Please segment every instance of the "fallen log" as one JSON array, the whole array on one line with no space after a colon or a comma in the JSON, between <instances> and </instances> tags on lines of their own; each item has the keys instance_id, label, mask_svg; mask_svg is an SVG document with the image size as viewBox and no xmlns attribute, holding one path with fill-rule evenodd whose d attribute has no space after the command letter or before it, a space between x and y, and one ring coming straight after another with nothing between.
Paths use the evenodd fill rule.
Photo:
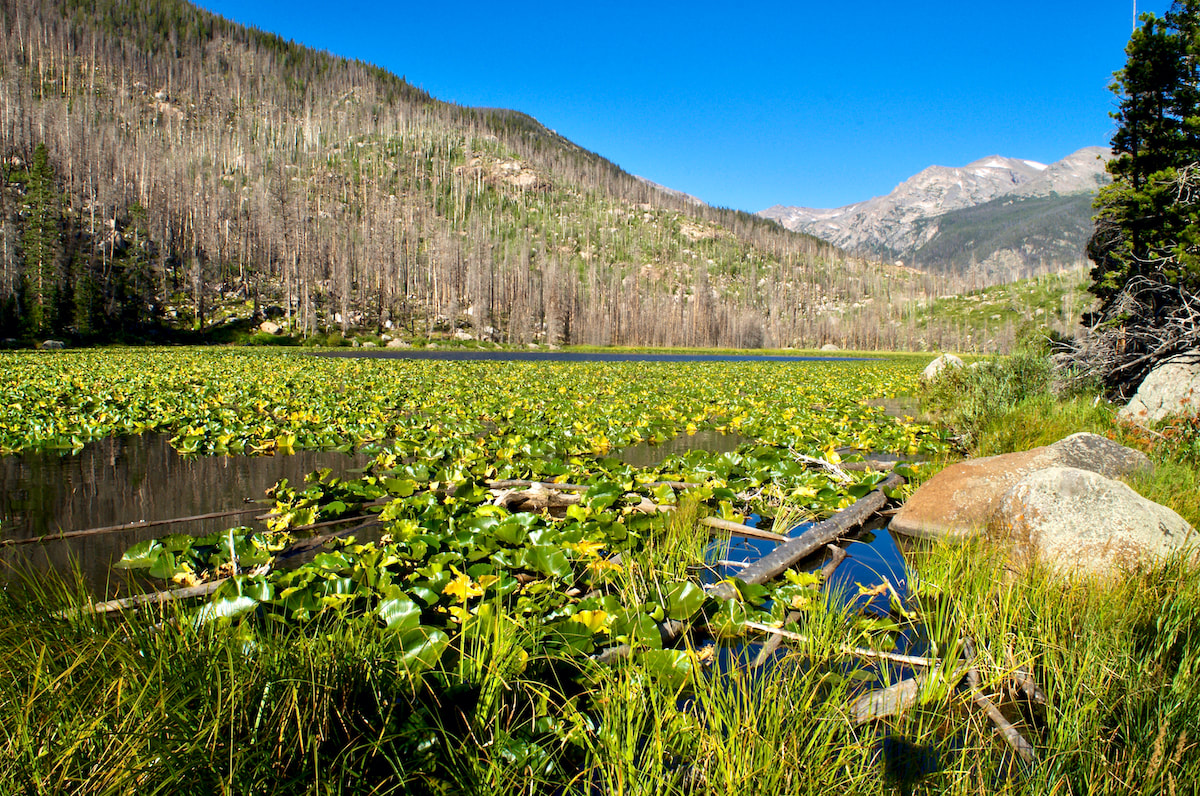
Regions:
<instances>
[{"instance_id":1,"label":"fallen log","mask_svg":"<svg viewBox=\"0 0 1200 796\"><path fill-rule=\"evenodd\" d=\"M276 554L275 559L283 559L304 553L317 548L330 541L348 536L356 532L383 525L378 519L372 519L357 526L321 536L311 537L298 541Z\"/></svg>"},{"instance_id":2,"label":"fallen log","mask_svg":"<svg viewBox=\"0 0 1200 796\"><path fill-rule=\"evenodd\" d=\"M877 488L844 510L821 522L814 525L796 537L792 537L771 552L749 565L739 573L739 578L749 584L760 584L771 580L817 550L865 522L886 505L888 499L883 490L904 484L904 478L893 473ZM719 583L711 590L715 595L728 599L737 595L733 584Z\"/></svg>"},{"instance_id":3,"label":"fallen log","mask_svg":"<svg viewBox=\"0 0 1200 796\"><path fill-rule=\"evenodd\" d=\"M905 679L884 688L876 689L862 695L852 703L850 710L854 723L859 724L872 720L889 717L905 710L917 703L923 692L928 693L938 682L938 676L942 671L939 666L930 670ZM943 683L948 687L955 684L966 674L966 667L958 666Z\"/></svg>"},{"instance_id":4,"label":"fallen log","mask_svg":"<svg viewBox=\"0 0 1200 796\"><path fill-rule=\"evenodd\" d=\"M97 603L93 603L78 609L85 613L103 613L121 611L131 608L138 608L152 604L161 604L175 600L206 596L216 591L229 578L224 578L195 586L143 594ZM63 618L67 612L61 612L59 616Z\"/></svg>"},{"instance_id":5,"label":"fallen log","mask_svg":"<svg viewBox=\"0 0 1200 796\"><path fill-rule=\"evenodd\" d=\"M758 668L766 664L782 644L783 637L779 635L772 635L763 645L750 668ZM848 555L843 548L833 545L828 545L831 554L830 559L823 567L820 574L823 582L827 582L835 570ZM804 615L800 612L794 611L786 615L784 622L786 624L797 621Z\"/></svg>"}]
</instances>

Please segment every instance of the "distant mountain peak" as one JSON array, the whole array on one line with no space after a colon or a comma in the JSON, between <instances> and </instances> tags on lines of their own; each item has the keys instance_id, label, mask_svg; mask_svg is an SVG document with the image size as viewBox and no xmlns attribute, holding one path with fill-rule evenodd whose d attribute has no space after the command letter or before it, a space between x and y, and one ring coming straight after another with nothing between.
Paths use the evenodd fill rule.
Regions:
<instances>
[{"instance_id":1,"label":"distant mountain peak","mask_svg":"<svg viewBox=\"0 0 1200 796\"><path fill-rule=\"evenodd\" d=\"M808 232L851 252L890 259L907 258L938 234L938 218L952 212L965 211L1005 197L1034 198L1093 193L1108 180L1104 166L1112 154L1104 147L1085 147L1053 164L992 154L960 167L930 166L904 181L888 194L834 209L774 206L758 213L794 231Z\"/></svg>"}]
</instances>

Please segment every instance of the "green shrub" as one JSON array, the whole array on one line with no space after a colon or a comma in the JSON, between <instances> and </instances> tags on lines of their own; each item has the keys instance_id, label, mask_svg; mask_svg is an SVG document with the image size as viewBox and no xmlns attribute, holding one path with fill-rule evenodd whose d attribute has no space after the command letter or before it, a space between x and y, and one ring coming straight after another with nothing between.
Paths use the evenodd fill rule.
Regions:
<instances>
[{"instance_id":1,"label":"green shrub","mask_svg":"<svg viewBox=\"0 0 1200 796\"><path fill-rule=\"evenodd\" d=\"M294 346L299 345L300 341L296 338L289 335L279 335L263 332L259 332L248 337L245 341L244 345L255 346Z\"/></svg>"},{"instance_id":2,"label":"green shrub","mask_svg":"<svg viewBox=\"0 0 1200 796\"><path fill-rule=\"evenodd\" d=\"M1009 412L1022 402L1034 397L1051 393L1052 371L1048 357L1041 351L1024 351L1005 357L977 362L968 367L944 369L941 374L926 386L921 397L925 408L949 426L958 437L960 445L965 449L973 449L987 425Z\"/></svg>"}]
</instances>

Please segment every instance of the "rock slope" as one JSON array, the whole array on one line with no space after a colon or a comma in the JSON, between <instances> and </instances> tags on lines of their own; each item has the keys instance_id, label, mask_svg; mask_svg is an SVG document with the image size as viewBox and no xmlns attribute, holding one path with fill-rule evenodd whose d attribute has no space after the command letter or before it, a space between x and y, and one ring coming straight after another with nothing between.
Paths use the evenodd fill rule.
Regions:
<instances>
[{"instance_id":1,"label":"rock slope","mask_svg":"<svg viewBox=\"0 0 1200 796\"><path fill-rule=\"evenodd\" d=\"M887 195L832 210L775 205L758 214L777 221L790 230L807 232L854 253L886 259L916 260L915 265L965 272L972 265L1024 244L1009 237L984 251L973 245L989 234L989 221L1003 216L1002 227L1007 231L1033 221L1063 215L1049 231L1039 227L1036 236L1039 242L1034 251L1020 251L1018 259L1024 265L1046 259L1041 241L1057 244L1055 232L1059 227L1070 240L1067 250L1075 260L1083 258L1079 218L1082 213L1090 223L1090 202L1069 202L1067 198L1093 194L1109 180L1103 168L1112 154L1104 147L1086 147L1050 165L993 155L960 167L931 166L903 182ZM957 240L950 256L937 243L944 226L952 226L960 237L965 223L971 232L970 239ZM955 213L994 206L994 212L974 213L966 222ZM1054 261L1064 260L1063 246L1055 246L1051 254ZM1059 204L1072 208L1069 213L1061 214ZM929 250L923 264L920 253Z\"/></svg>"}]
</instances>

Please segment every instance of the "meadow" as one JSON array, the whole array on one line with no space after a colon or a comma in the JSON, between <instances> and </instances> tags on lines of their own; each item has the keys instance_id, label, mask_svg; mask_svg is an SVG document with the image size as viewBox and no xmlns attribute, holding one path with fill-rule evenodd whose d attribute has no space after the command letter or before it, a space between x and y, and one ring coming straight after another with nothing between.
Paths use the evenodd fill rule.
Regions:
<instances>
[{"instance_id":1,"label":"meadow","mask_svg":"<svg viewBox=\"0 0 1200 796\"><path fill-rule=\"evenodd\" d=\"M377 458L361 473L275 486L268 525L197 538L167 534L129 549L121 566L142 570L165 588L216 585L208 595L119 612L94 613L80 583L6 572L0 608L0 791L20 793L660 793L951 792L1073 793L1186 792L1199 780L1196 673L1200 595L1194 562L1179 558L1108 583L1064 582L1041 570L1008 571L1002 551L981 542L910 549L908 594L862 585L867 604L822 592L820 574L796 570L760 587L733 580L734 599L713 596L709 516L737 523L753 513L774 530L828 517L880 486L884 474L855 464L872 452L928 461L898 469L916 483L956 454L953 444L1014 446L1024 425L1115 427L1098 403L1085 418L1043 403L1045 394L1012 395L972 418L969 438L954 415L936 423L886 415L878 401L919 391L919 366L910 359L824 363L472 363L329 359L262 350L118 350L0 354L0 450L72 449L109 434L169 432L177 449L198 455L284 453L301 447L373 450ZM907 672L877 657L911 648L914 637L929 663L917 703L896 716L856 722L853 700ZM650 467L632 467L618 456L624 446L704 431L735 433L745 440L733 453L677 453ZM967 658L991 696L1037 750L1032 763L1013 755L954 673ZM363 530L328 542L298 566L283 564L282 552L350 517ZM754 666L765 627L794 634L769 665ZM557 484L574 499L528 508L529 481ZM1045 699L1022 695L1022 672L1041 685ZM1193 466L1175 449L1176 467Z\"/></svg>"}]
</instances>

